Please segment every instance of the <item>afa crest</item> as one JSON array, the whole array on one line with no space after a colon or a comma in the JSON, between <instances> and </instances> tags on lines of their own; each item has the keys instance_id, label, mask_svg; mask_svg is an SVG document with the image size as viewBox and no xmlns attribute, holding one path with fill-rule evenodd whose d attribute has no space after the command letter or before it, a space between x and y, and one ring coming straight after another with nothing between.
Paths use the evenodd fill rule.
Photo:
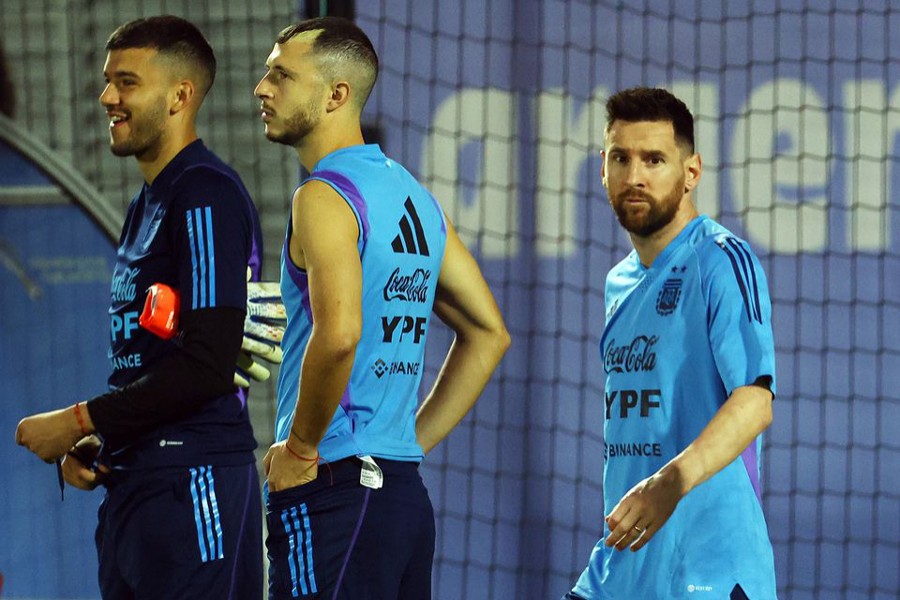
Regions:
<instances>
[{"instance_id":1,"label":"afa crest","mask_svg":"<svg viewBox=\"0 0 900 600\"><path fill-rule=\"evenodd\" d=\"M676 308L681 295L683 280L679 278L672 278L665 280L657 298L656 309L659 315L666 316L674 312Z\"/></svg>"}]
</instances>

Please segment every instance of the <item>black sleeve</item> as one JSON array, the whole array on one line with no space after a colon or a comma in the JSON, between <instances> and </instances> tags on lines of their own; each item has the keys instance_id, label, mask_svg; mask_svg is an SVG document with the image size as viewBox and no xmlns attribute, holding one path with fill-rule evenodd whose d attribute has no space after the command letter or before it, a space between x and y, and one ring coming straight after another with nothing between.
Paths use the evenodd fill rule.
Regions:
<instances>
[{"instance_id":1,"label":"black sleeve","mask_svg":"<svg viewBox=\"0 0 900 600\"><path fill-rule=\"evenodd\" d=\"M234 372L242 341L244 311L229 307L188 311L182 314L182 348L177 352L164 358L146 374L129 384L88 401L87 406L96 430L108 440L122 443L165 424L173 422L198 412L206 402L230 392L234 389Z\"/></svg>"}]
</instances>

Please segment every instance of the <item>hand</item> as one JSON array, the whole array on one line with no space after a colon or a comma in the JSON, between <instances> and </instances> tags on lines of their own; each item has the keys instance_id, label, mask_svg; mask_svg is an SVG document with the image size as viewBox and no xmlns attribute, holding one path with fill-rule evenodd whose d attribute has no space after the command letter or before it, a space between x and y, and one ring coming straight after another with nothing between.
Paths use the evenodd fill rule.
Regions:
<instances>
[{"instance_id":1,"label":"hand","mask_svg":"<svg viewBox=\"0 0 900 600\"><path fill-rule=\"evenodd\" d=\"M619 552L630 546L632 551L639 551L667 521L684 495L681 479L675 469L668 465L650 477L640 482L629 490L605 519L610 531L605 542L606 547L614 546Z\"/></svg>"},{"instance_id":2,"label":"hand","mask_svg":"<svg viewBox=\"0 0 900 600\"><path fill-rule=\"evenodd\" d=\"M109 468L102 464L98 464L96 468L91 468L101 449L101 441L95 436L89 436L79 441L72 450L68 452L62 462L63 478L72 486L83 490L90 491L100 485L109 473Z\"/></svg>"},{"instance_id":3,"label":"hand","mask_svg":"<svg viewBox=\"0 0 900 600\"><path fill-rule=\"evenodd\" d=\"M271 363L278 364L282 362L282 350L280 346L283 337L286 320L286 311L281 298L279 282L248 282L248 294L247 309L244 326L244 335L234 380L236 385L249 388L249 379L264 381L270 377L270 370L253 359L257 357Z\"/></svg>"},{"instance_id":4,"label":"hand","mask_svg":"<svg viewBox=\"0 0 900 600\"><path fill-rule=\"evenodd\" d=\"M315 448L306 455L287 447L287 441L282 441L272 445L265 456L263 463L268 482L270 492L278 491L306 484L315 480L318 474L318 460L307 460L307 455L310 459L319 455ZM298 459L298 455L304 457Z\"/></svg>"},{"instance_id":5,"label":"hand","mask_svg":"<svg viewBox=\"0 0 900 600\"><path fill-rule=\"evenodd\" d=\"M62 457L77 442L83 437L82 431L74 413L73 407L42 413L24 418L19 422L16 432L16 443L25 447L46 462L50 463Z\"/></svg>"}]
</instances>

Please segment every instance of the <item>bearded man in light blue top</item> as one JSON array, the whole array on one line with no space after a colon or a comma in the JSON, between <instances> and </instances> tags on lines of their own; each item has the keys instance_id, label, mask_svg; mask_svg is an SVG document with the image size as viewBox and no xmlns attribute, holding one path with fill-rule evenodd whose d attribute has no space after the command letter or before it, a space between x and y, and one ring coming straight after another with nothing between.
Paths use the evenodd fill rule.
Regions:
<instances>
[{"instance_id":1,"label":"bearded man in light blue top","mask_svg":"<svg viewBox=\"0 0 900 600\"><path fill-rule=\"evenodd\" d=\"M267 516L271 598L430 598L434 532L434 513L417 468L424 455L451 431L476 401L509 344L509 336L488 285L435 199L399 164L384 155L378 145L364 145L359 117L378 74L378 59L369 38L349 20L327 17L302 22L282 30L266 63L267 72L256 88L268 139L294 147L309 176L294 193L282 258L282 294L288 315L278 389L276 440L264 460L268 481ZM442 370L420 407L417 395L423 369L425 344L432 310L457 334Z\"/></svg>"},{"instance_id":2,"label":"bearded man in light blue top","mask_svg":"<svg viewBox=\"0 0 900 600\"><path fill-rule=\"evenodd\" d=\"M606 287L606 324L600 346L606 376L605 397L604 538L595 546L587 567L566 599L775 599L774 557L762 511L759 483L760 436L771 422L775 375L770 303L764 271L747 243L696 210L692 197L702 171L700 156L694 151L693 118L685 104L663 89L636 88L617 93L609 99L602 178L612 207L633 242L634 250L608 273Z\"/></svg>"}]
</instances>

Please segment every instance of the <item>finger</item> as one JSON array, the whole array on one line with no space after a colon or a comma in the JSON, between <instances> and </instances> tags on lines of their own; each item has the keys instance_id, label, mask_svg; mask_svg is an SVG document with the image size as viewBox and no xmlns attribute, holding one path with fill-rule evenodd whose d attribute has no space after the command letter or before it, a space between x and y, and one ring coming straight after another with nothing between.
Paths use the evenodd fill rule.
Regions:
<instances>
[{"instance_id":1,"label":"finger","mask_svg":"<svg viewBox=\"0 0 900 600\"><path fill-rule=\"evenodd\" d=\"M613 537L616 541L616 549L621 551L628 547L638 539L645 532L645 527L640 525L641 519L636 510L630 510L621 520L617 528Z\"/></svg>"},{"instance_id":2,"label":"finger","mask_svg":"<svg viewBox=\"0 0 900 600\"><path fill-rule=\"evenodd\" d=\"M63 476L65 481L70 485L79 489L89 491L97 487L96 474L88 469L81 467L73 467L63 468Z\"/></svg>"},{"instance_id":3,"label":"finger","mask_svg":"<svg viewBox=\"0 0 900 600\"><path fill-rule=\"evenodd\" d=\"M620 502L614 509L605 519L610 532L605 543L607 547L617 546L619 550L618 545L629 533L630 526L637 520L636 518L628 519L631 509L627 506L623 506Z\"/></svg>"},{"instance_id":4,"label":"finger","mask_svg":"<svg viewBox=\"0 0 900 600\"><path fill-rule=\"evenodd\" d=\"M621 538L616 542L616 549L620 551L630 546L638 540L644 533L645 529L634 524L631 524L625 531ZM636 523L636 521L629 520L629 522ZM623 522L623 529L626 526Z\"/></svg>"},{"instance_id":5,"label":"finger","mask_svg":"<svg viewBox=\"0 0 900 600\"><path fill-rule=\"evenodd\" d=\"M631 509L630 505L626 502L627 496L622 499L604 519L611 531L615 529L627 515Z\"/></svg>"},{"instance_id":6,"label":"finger","mask_svg":"<svg viewBox=\"0 0 900 600\"><path fill-rule=\"evenodd\" d=\"M69 469L73 470L86 468L87 462L82 456L71 451L63 457L61 464L64 472Z\"/></svg>"},{"instance_id":7,"label":"finger","mask_svg":"<svg viewBox=\"0 0 900 600\"><path fill-rule=\"evenodd\" d=\"M243 388L249 388L250 384L248 380L241 375L236 371L234 374L233 381L235 386Z\"/></svg>"},{"instance_id":8,"label":"finger","mask_svg":"<svg viewBox=\"0 0 900 600\"><path fill-rule=\"evenodd\" d=\"M630 547L631 551L635 552L639 550L644 547L653 536L657 529L650 525L648 525L641 534Z\"/></svg>"},{"instance_id":9,"label":"finger","mask_svg":"<svg viewBox=\"0 0 900 600\"><path fill-rule=\"evenodd\" d=\"M622 550L627 545L629 533L626 531L622 532L618 528L610 532L606 542L607 547L613 547L617 550Z\"/></svg>"},{"instance_id":10,"label":"finger","mask_svg":"<svg viewBox=\"0 0 900 600\"><path fill-rule=\"evenodd\" d=\"M276 363L281 363L283 358L283 353L280 346L273 342L261 341L244 335L242 343L242 350L259 357L269 362Z\"/></svg>"},{"instance_id":11,"label":"finger","mask_svg":"<svg viewBox=\"0 0 900 600\"><path fill-rule=\"evenodd\" d=\"M248 364L245 366L240 364L240 368L253 379L260 382L265 381L270 377L270 371L261 365L250 359Z\"/></svg>"}]
</instances>

